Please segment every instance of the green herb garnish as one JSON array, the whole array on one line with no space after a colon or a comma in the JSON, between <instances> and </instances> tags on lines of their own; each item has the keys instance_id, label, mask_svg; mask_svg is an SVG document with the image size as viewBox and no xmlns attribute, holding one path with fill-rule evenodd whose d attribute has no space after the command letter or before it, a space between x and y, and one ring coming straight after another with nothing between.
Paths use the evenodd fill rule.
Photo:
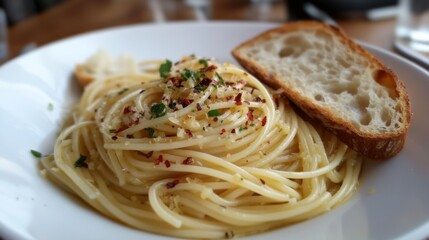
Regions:
<instances>
[{"instance_id":1,"label":"green herb garnish","mask_svg":"<svg viewBox=\"0 0 429 240\"><path fill-rule=\"evenodd\" d=\"M204 72L200 71L196 71L198 72L194 72L195 80L198 81L205 76Z\"/></svg>"},{"instance_id":2,"label":"green herb garnish","mask_svg":"<svg viewBox=\"0 0 429 240\"><path fill-rule=\"evenodd\" d=\"M225 82L223 78L221 77L223 76L219 76L221 75L216 72L215 74L218 78L220 82L221 85L225 85Z\"/></svg>"},{"instance_id":3,"label":"green herb garnish","mask_svg":"<svg viewBox=\"0 0 429 240\"><path fill-rule=\"evenodd\" d=\"M53 111L54 107L55 106L51 103L49 103L47 108L48 108L49 111Z\"/></svg>"},{"instance_id":4,"label":"green herb garnish","mask_svg":"<svg viewBox=\"0 0 429 240\"><path fill-rule=\"evenodd\" d=\"M125 88L121 89L118 93L118 95L120 95L124 93L129 90L128 88Z\"/></svg>"},{"instance_id":5,"label":"green herb garnish","mask_svg":"<svg viewBox=\"0 0 429 240\"><path fill-rule=\"evenodd\" d=\"M166 62L160 65L159 72L161 77L164 78L168 77L169 74L172 66L172 62L170 60L166 60Z\"/></svg>"},{"instance_id":6,"label":"green herb garnish","mask_svg":"<svg viewBox=\"0 0 429 240\"><path fill-rule=\"evenodd\" d=\"M176 102L172 101L168 104L168 106L170 109L174 109L176 106Z\"/></svg>"},{"instance_id":7,"label":"green herb garnish","mask_svg":"<svg viewBox=\"0 0 429 240\"><path fill-rule=\"evenodd\" d=\"M206 89L206 87L199 85L197 85L193 88L196 90L202 92L200 91L205 91Z\"/></svg>"},{"instance_id":8,"label":"green herb garnish","mask_svg":"<svg viewBox=\"0 0 429 240\"><path fill-rule=\"evenodd\" d=\"M35 157L37 158L41 158L42 156L43 155L39 152L35 150L30 150L31 154Z\"/></svg>"},{"instance_id":9,"label":"green herb garnish","mask_svg":"<svg viewBox=\"0 0 429 240\"><path fill-rule=\"evenodd\" d=\"M162 103L157 103L152 106L151 109L151 113L153 114L152 117L155 118L161 117L165 115L166 113L166 108L165 104L161 102Z\"/></svg>"},{"instance_id":10,"label":"green herb garnish","mask_svg":"<svg viewBox=\"0 0 429 240\"><path fill-rule=\"evenodd\" d=\"M110 128L109 133L114 133L118 130L114 129L111 129Z\"/></svg>"},{"instance_id":11,"label":"green herb garnish","mask_svg":"<svg viewBox=\"0 0 429 240\"><path fill-rule=\"evenodd\" d=\"M201 64L205 66L203 67L208 67L208 65L209 65L207 60L205 59L200 59L199 62Z\"/></svg>"},{"instance_id":12,"label":"green herb garnish","mask_svg":"<svg viewBox=\"0 0 429 240\"><path fill-rule=\"evenodd\" d=\"M191 80L196 81L195 71L194 73L193 71L188 69L184 69L181 74L181 77L186 80Z\"/></svg>"},{"instance_id":13,"label":"green herb garnish","mask_svg":"<svg viewBox=\"0 0 429 240\"><path fill-rule=\"evenodd\" d=\"M155 137L154 132L155 134L155 130L152 128L144 128L144 129L148 134L150 138L154 138Z\"/></svg>"},{"instance_id":14,"label":"green herb garnish","mask_svg":"<svg viewBox=\"0 0 429 240\"><path fill-rule=\"evenodd\" d=\"M75 169L77 167L88 167L87 163L85 162L87 159L87 157L82 155L80 155L80 157L74 164Z\"/></svg>"},{"instance_id":15,"label":"green herb garnish","mask_svg":"<svg viewBox=\"0 0 429 240\"><path fill-rule=\"evenodd\" d=\"M208 111L208 117L213 117L220 116L221 114L219 110L218 109L215 109Z\"/></svg>"}]
</instances>

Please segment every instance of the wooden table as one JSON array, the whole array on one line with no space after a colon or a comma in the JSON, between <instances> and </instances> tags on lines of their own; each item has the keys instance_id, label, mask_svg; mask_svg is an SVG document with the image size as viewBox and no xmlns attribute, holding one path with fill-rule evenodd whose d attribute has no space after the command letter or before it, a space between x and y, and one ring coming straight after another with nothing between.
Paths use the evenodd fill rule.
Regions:
<instances>
[{"instance_id":1,"label":"wooden table","mask_svg":"<svg viewBox=\"0 0 429 240\"><path fill-rule=\"evenodd\" d=\"M156 21L174 21L195 20L201 18L201 11L197 11L187 4L193 0L95 0L88 1L83 0L69 0L38 15L23 21L9 28L9 44L10 58L16 57L24 47L31 43L39 46L70 36L89 31L108 27L139 23L148 23ZM256 3L249 0L211 0L209 9L204 15L210 20L238 20L280 22L286 22L286 7L284 1L274 1L270 4ZM370 43L388 50L393 51L393 39L395 19L381 21L355 20L338 20L340 27L352 37Z\"/></svg>"}]
</instances>

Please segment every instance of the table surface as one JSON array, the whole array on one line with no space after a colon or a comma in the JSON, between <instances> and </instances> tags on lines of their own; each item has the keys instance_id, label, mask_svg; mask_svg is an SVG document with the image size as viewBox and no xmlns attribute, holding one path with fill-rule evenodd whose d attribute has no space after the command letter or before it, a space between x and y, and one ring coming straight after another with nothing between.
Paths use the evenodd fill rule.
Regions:
<instances>
[{"instance_id":1,"label":"table surface","mask_svg":"<svg viewBox=\"0 0 429 240\"><path fill-rule=\"evenodd\" d=\"M96 0L88 1L82 0L68 0L38 15L29 18L9 28L8 36L10 59L19 55L23 48L31 44L39 46L70 36L93 30L109 27L140 23L202 20L239 20L276 22L281 23L286 21L287 17L285 1L271 0L269 4L259 3L262 1L238 0L209 0L210 7L208 11L197 11L188 4L193 0ZM377 46L390 51L394 51L393 46L395 18L377 21L363 20L344 20L336 19L340 27L351 37Z\"/></svg>"}]
</instances>

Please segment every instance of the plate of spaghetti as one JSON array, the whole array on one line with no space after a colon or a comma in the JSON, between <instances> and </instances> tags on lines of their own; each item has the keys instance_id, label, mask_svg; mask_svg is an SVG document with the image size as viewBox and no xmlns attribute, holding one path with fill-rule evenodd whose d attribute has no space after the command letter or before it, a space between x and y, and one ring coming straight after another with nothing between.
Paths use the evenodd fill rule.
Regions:
<instances>
[{"instance_id":1,"label":"plate of spaghetti","mask_svg":"<svg viewBox=\"0 0 429 240\"><path fill-rule=\"evenodd\" d=\"M429 117L429 111L423 104L429 100L424 90L429 88L429 77L425 70L393 54L362 43L362 45L394 70L405 81L413 106L413 120L404 149L397 156L385 161L373 161L364 159L331 134L299 113L280 91L267 86L241 68L229 54L237 44L275 25L266 23L215 22L211 23L176 23L161 25L136 25L92 32L53 43L5 64L0 69L1 126L0 173L0 237L7 239L171 239L179 238L210 239L238 238L247 239L312 239L316 238L339 239L358 239L423 238L429 236L429 191L424 190L429 183L426 137L429 133L424 120Z\"/></svg>"}]
</instances>

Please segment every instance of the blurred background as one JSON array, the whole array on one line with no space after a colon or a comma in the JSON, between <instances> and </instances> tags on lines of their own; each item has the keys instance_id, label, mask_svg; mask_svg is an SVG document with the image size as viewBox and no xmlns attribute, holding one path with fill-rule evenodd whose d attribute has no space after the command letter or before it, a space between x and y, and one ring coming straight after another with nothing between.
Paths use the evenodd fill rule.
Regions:
<instances>
[{"instance_id":1,"label":"blurred background","mask_svg":"<svg viewBox=\"0 0 429 240\"><path fill-rule=\"evenodd\" d=\"M47 43L70 36L85 32L102 28L140 23L159 23L177 21L226 21L230 20L243 21L261 21L278 23L303 19L317 19L338 26L353 38L364 41L388 50L404 53L395 48L395 31L399 2L411 0L312 0L305 1L289 0L0 0L0 7L3 11L7 44L7 59L10 59ZM429 0L414 0L424 2L429 6Z\"/></svg>"}]
</instances>

